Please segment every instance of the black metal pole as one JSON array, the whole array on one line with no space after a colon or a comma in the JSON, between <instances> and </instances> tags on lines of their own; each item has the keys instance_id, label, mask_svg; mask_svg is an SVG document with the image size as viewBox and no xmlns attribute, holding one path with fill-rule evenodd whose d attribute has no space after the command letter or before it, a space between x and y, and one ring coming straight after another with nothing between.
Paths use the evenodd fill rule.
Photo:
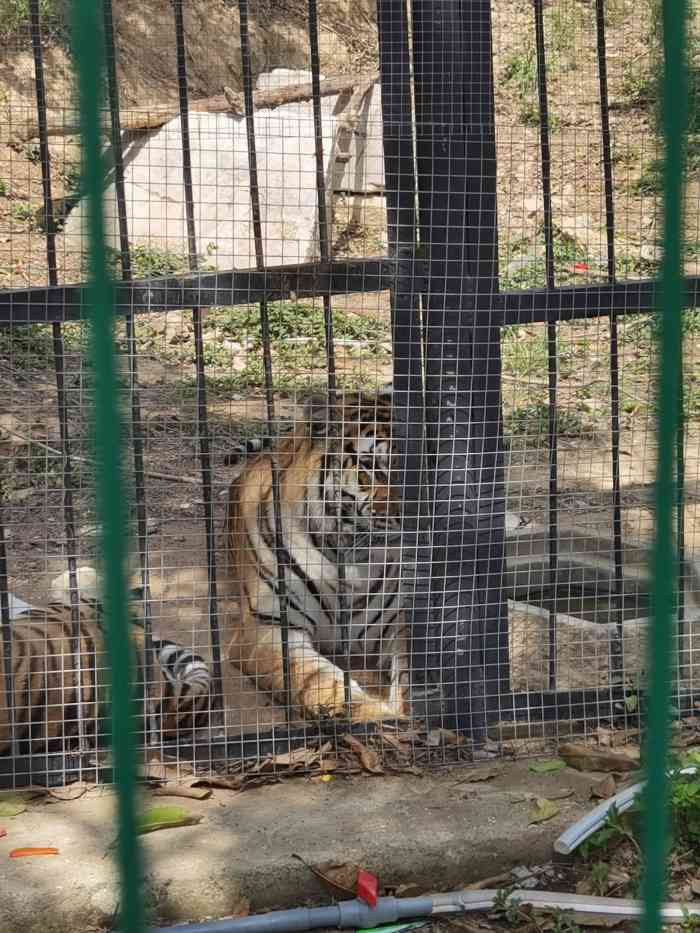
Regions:
<instances>
[{"instance_id":1,"label":"black metal pole","mask_svg":"<svg viewBox=\"0 0 700 933\"><path fill-rule=\"evenodd\" d=\"M148 703L148 689L154 682L154 658L148 551L147 508L144 457L144 435L138 378L137 348L134 311L128 310L125 321L127 355L129 371L129 389L131 408L131 425L135 498L140 575L143 598L144 645L144 709L146 713L145 734L155 741L156 718ZM111 121L111 141L114 163L114 179L118 217L122 279L127 282L133 279L128 231L127 210L124 177L124 163L121 136L120 102L116 68L116 48L113 23L112 0L103 0L108 95Z\"/></svg>"},{"instance_id":2,"label":"black metal pole","mask_svg":"<svg viewBox=\"0 0 700 933\"><path fill-rule=\"evenodd\" d=\"M252 61L248 27L248 0L239 0L240 38L250 183L251 207L257 269L264 269L265 264L254 113ZM276 570L282 646L283 674L286 716L288 721L292 714L291 676L289 653L289 628L287 586L287 569L289 565L289 553L285 547L282 520L279 466L276 457L270 457L270 465L273 501ZM274 434L275 410L270 330L268 304L266 299L259 303L265 387L268 438L272 439Z\"/></svg>"},{"instance_id":3,"label":"black metal pole","mask_svg":"<svg viewBox=\"0 0 700 933\"><path fill-rule=\"evenodd\" d=\"M469 732L476 748L485 742L487 695L501 692L500 664L507 639L507 613L501 587L504 558L504 512L500 371L500 316L492 313L498 285L495 141L490 0L413 0L413 32L421 249L427 257L426 412L428 441L435 466L432 525L433 532L430 591L429 678L441 688L445 724Z\"/></svg>"},{"instance_id":4,"label":"black metal pole","mask_svg":"<svg viewBox=\"0 0 700 933\"><path fill-rule=\"evenodd\" d=\"M393 365L393 416L398 465L396 481L402 492L402 526L403 584L410 641L411 697L415 715L426 716L432 690L427 681L428 594L430 550L419 538L422 529L429 524L430 508L425 496L429 488L424 469L425 401L423 387L423 337L419 295L416 288L416 272L418 223L416 197L414 124L411 97L411 62L408 18L405 0L378 0L377 9L382 110L384 171L389 255L396 263L396 274L391 293Z\"/></svg>"},{"instance_id":5,"label":"black metal pole","mask_svg":"<svg viewBox=\"0 0 700 933\"><path fill-rule=\"evenodd\" d=\"M214 692L212 699L213 705L222 707L224 701L221 662L220 632L218 618L216 547L213 500L210 435L208 420L201 307L195 306L192 310L195 342L197 402L197 422L205 524L209 593L209 622L212 646ZM193 272L198 269L198 259L194 210L189 121L188 89L184 21L182 0L174 0L173 4L175 24L179 99L182 140L183 172L189 267Z\"/></svg>"},{"instance_id":6,"label":"black metal pole","mask_svg":"<svg viewBox=\"0 0 700 933\"><path fill-rule=\"evenodd\" d=\"M609 318L610 350L611 434L611 457L613 504L614 596L616 637L612 639L610 649L610 667L613 682L621 682L624 672L623 600L623 538L622 534L620 460L620 380L618 326L617 313L613 310ZM598 69L606 220L607 276L609 283L616 281L614 192L611 136L610 132L604 0L596 0L596 25Z\"/></svg>"},{"instance_id":7,"label":"black metal pole","mask_svg":"<svg viewBox=\"0 0 700 933\"><path fill-rule=\"evenodd\" d=\"M552 606L549 611L549 690L556 689L557 648L556 631L556 606L558 547L558 456L557 415L557 328L555 323L547 323L548 392L548 441L549 463L548 516L549 585ZM548 290L555 289L554 246L551 177L550 134L543 10L543 0L534 0L540 143L544 215L545 259L546 285Z\"/></svg>"},{"instance_id":8,"label":"black metal pole","mask_svg":"<svg viewBox=\"0 0 700 933\"><path fill-rule=\"evenodd\" d=\"M72 651L74 659L74 676L77 687L82 681L80 643L80 620L77 572L77 547L73 493L74 486L68 413L68 402L65 383L65 362L64 343L61 324L57 322L52 325L55 376L56 382L58 418L61 443L63 491L63 522L65 531L72 627ZM35 87L46 235L46 250L49 286L56 286L58 282L50 156L47 121L47 103L43 61L43 49L39 0L29 0L30 26L35 72ZM83 703L78 703L76 712L78 723L81 749L85 746L84 717Z\"/></svg>"}]
</instances>

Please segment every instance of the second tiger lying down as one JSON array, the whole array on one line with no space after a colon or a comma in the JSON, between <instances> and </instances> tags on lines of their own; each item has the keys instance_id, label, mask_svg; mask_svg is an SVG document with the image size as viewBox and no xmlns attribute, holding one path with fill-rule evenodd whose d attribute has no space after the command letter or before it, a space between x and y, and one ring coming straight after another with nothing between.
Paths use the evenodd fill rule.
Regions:
<instances>
[{"instance_id":1,"label":"second tiger lying down","mask_svg":"<svg viewBox=\"0 0 700 933\"><path fill-rule=\"evenodd\" d=\"M341 646L343 634L338 555L344 556L346 602L351 656L362 659L363 667L375 666L392 674L389 702L371 695L352 680L351 713L355 720L387 719L402 714L401 680L406 668L404 623L400 596L401 544L398 505L392 489L391 395L354 393L344 396L340 421L335 432L329 428L325 400L308 404L305 420L239 469L229 489L226 535L229 582L241 608L228 619L232 630L229 658L255 680L258 686L280 695L284 688L280 596L277 568L271 465L274 459L279 469L289 632L289 653L292 700L310 716L345 714L344 672L329 659Z\"/></svg>"},{"instance_id":2,"label":"second tiger lying down","mask_svg":"<svg viewBox=\"0 0 700 933\"><path fill-rule=\"evenodd\" d=\"M53 749L60 752L65 741L69 744L79 736L81 720L85 737L90 740L104 734L109 711L106 705L106 673L108 666L102 623L102 611L93 589L81 586L80 611L80 673L76 673L72 642L73 625L68 592L44 608L31 607L12 597L12 680L14 701L12 711L8 707L8 686L5 673L4 644L0 644L0 681L0 755L10 753L13 721L15 741L35 753ZM172 738L207 725L210 702L211 674L203 659L186 648L171 641L153 639L154 658L152 679L147 688L148 703L164 738ZM138 657L143 658L144 629L133 621L130 634ZM140 716L134 723L135 729L141 728L144 720Z\"/></svg>"}]
</instances>

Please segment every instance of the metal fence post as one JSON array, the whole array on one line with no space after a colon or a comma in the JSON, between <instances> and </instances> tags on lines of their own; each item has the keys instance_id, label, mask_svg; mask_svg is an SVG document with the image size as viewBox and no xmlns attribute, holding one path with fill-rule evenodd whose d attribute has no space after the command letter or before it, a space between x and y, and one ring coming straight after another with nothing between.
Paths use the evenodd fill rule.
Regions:
<instances>
[{"instance_id":1,"label":"metal fence post","mask_svg":"<svg viewBox=\"0 0 700 933\"><path fill-rule=\"evenodd\" d=\"M440 685L444 724L470 733L476 748L485 741L487 697L500 694L507 679L507 615L501 588L504 553L504 507L501 444L500 317L495 310L498 281L496 196L496 163L491 46L491 17L489 0L443 0L439 2L413 1L415 90L421 250L428 260L426 306L426 408L428 448L434 464L430 606L431 617L425 677L427 687Z\"/></svg>"}]
</instances>

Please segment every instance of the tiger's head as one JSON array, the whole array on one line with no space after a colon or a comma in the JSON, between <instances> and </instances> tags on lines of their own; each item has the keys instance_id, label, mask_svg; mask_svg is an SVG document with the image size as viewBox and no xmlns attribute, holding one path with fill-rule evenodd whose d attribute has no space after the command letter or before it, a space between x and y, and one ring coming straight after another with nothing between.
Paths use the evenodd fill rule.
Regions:
<instances>
[{"instance_id":1,"label":"tiger's head","mask_svg":"<svg viewBox=\"0 0 700 933\"><path fill-rule=\"evenodd\" d=\"M390 387L377 393L355 392L339 396L335 420L330 411L327 398L311 399L306 405L306 418L310 433L316 444L323 447L322 478L326 501L330 500L340 507L341 516L347 520L359 519L368 521L380 516L389 517L399 515L399 496L395 477L396 466L392 432L392 397Z\"/></svg>"}]
</instances>

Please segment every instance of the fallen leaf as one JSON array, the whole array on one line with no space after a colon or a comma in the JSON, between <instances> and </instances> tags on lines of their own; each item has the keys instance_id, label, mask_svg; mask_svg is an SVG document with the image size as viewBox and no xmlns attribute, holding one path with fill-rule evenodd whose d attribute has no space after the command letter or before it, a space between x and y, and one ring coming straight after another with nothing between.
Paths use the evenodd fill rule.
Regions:
<instances>
[{"instance_id":1,"label":"fallen leaf","mask_svg":"<svg viewBox=\"0 0 700 933\"><path fill-rule=\"evenodd\" d=\"M693 878L690 882L690 886L693 893L700 896L700 878Z\"/></svg>"},{"instance_id":2,"label":"fallen leaf","mask_svg":"<svg viewBox=\"0 0 700 933\"><path fill-rule=\"evenodd\" d=\"M544 822L559 814L560 808L557 804L546 798L536 798L534 806L529 815L529 821L531 824Z\"/></svg>"},{"instance_id":3,"label":"fallen leaf","mask_svg":"<svg viewBox=\"0 0 700 933\"><path fill-rule=\"evenodd\" d=\"M48 789L48 795L53 798L64 801L70 801L79 799L86 794L89 790L94 788L95 784L90 784L83 782L77 782L74 784L60 788Z\"/></svg>"},{"instance_id":4,"label":"fallen leaf","mask_svg":"<svg viewBox=\"0 0 700 933\"><path fill-rule=\"evenodd\" d=\"M574 795L574 790L571 788L564 788L557 792L551 792L548 799L553 800L558 800L567 799Z\"/></svg>"},{"instance_id":5,"label":"fallen leaf","mask_svg":"<svg viewBox=\"0 0 700 933\"><path fill-rule=\"evenodd\" d=\"M529 771L540 774L557 772L566 768L567 766L566 762L561 759L548 759L550 760L535 761L529 764Z\"/></svg>"},{"instance_id":6,"label":"fallen leaf","mask_svg":"<svg viewBox=\"0 0 700 933\"><path fill-rule=\"evenodd\" d=\"M55 856L59 854L59 849L52 847L27 847L14 849L9 854L9 858L17 858L39 856Z\"/></svg>"},{"instance_id":7,"label":"fallen leaf","mask_svg":"<svg viewBox=\"0 0 700 933\"><path fill-rule=\"evenodd\" d=\"M16 816L24 812L27 808L26 802L21 797L14 795L0 796L0 818L7 818Z\"/></svg>"},{"instance_id":8,"label":"fallen leaf","mask_svg":"<svg viewBox=\"0 0 700 933\"><path fill-rule=\"evenodd\" d=\"M175 806L158 806L145 811L140 817L137 830L138 834L144 834L167 828L175 828L198 824L202 817L191 813L181 807Z\"/></svg>"},{"instance_id":9,"label":"fallen leaf","mask_svg":"<svg viewBox=\"0 0 700 933\"><path fill-rule=\"evenodd\" d=\"M601 726L600 726L594 731L598 741L601 746L610 747L613 743L613 735L611 730Z\"/></svg>"},{"instance_id":10,"label":"fallen leaf","mask_svg":"<svg viewBox=\"0 0 700 933\"><path fill-rule=\"evenodd\" d=\"M152 792L154 796L169 796L201 800L209 798L212 792L210 787L195 787L184 785L166 785L154 788Z\"/></svg>"},{"instance_id":11,"label":"fallen leaf","mask_svg":"<svg viewBox=\"0 0 700 933\"><path fill-rule=\"evenodd\" d=\"M292 769L312 766L327 753L332 750L332 744L328 742L323 744L320 748L309 748L305 746L283 753L268 758L264 763L264 767L286 767Z\"/></svg>"},{"instance_id":12,"label":"fallen leaf","mask_svg":"<svg viewBox=\"0 0 700 933\"><path fill-rule=\"evenodd\" d=\"M427 736L427 745L431 747L436 747L442 745L462 745L465 741L464 737L459 735L451 730L441 728L437 728L430 731Z\"/></svg>"},{"instance_id":13,"label":"fallen leaf","mask_svg":"<svg viewBox=\"0 0 700 933\"><path fill-rule=\"evenodd\" d=\"M360 866L354 863L322 863L316 866L309 863L299 855L295 854L292 856L303 863L321 881L334 891L346 894L354 898L356 894L356 886L358 873L363 870Z\"/></svg>"},{"instance_id":14,"label":"fallen leaf","mask_svg":"<svg viewBox=\"0 0 700 933\"><path fill-rule=\"evenodd\" d=\"M639 769L639 761L621 752L599 747L595 747L576 743L567 743L559 746L559 753L569 766L581 771L630 772Z\"/></svg>"},{"instance_id":15,"label":"fallen leaf","mask_svg":"<svg viewBox=\"0 0 700 933\"><path fill-rule=\"evenodd\" d=\"M1 827L0 828L0 838L2 838L6 836L7 835L7 831L5 828Z\"/></svg>"},{"instance_id":16,"label":"fallen leaf","mask_svg":"<svg viewBox=\"0 0 700 933\"><path fill-rule=\"evenodd\" d=\"M591 785L590 793L591 799L607 799L613 796L616 792L617 787L616 782L612 774L608 774L605 778Z\"/></svg>"},{"instance_id":17,"label":"fallen leaf","mask_svg":"<svg viewBox=\"0 0 700 933\"><path fill-rule=\"evenodd\" d=\"M350 734L346 734L343 738L344 742L357 756L364 769L370 773L377 774L383 774L385 770L381 767L379 756L375 751L368 748L360 741Z\"/></svg>"},{"instance_id":18,"label":"fallen leaf","mask_svg":"<svg viewBox=\"0 0 700 933\"><path fill-rule=\"evenodd\" d=\"M465 770L461 772L460 780L456 782L457 784L479 782L490 780L503 774L503 767L478 767Z\"/></svg>"},{"instance_id":19,"label":"fallen leaf","mask_svg":"<svg viewBox=\"0 0 700 933\"><path fill-rule=\"evenodd\" d=\"M618 927L623 923L625 918L621 918L603 914L598 915L587 913L585 914L574 911L571 913L567 913L567 920L570 916L572 924L580 925L583 928L594 927L592 928L614 929Z\"/></svg>"},{"instance_id":20,"label":"fallen leaf","mask_svg":"<svg viewBox=\"0 0 700 933\"><path fill-rule=\"evenodd\" d=\"M228 777L212 775L192 779L190 782L190 787L206 787L239 791L242 787L242 782L240 778L236 777Z\"/></svg>"}]
</instances>

